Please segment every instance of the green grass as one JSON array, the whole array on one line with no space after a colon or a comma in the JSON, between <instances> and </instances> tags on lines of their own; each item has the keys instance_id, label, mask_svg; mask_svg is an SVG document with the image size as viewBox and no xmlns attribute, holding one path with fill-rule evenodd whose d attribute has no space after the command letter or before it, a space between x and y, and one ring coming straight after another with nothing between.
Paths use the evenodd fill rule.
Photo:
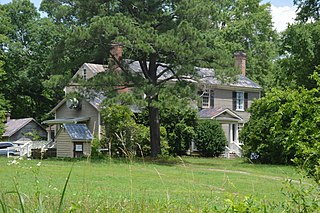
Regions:
<instances>
[{"instance_id":1,"label":"green grass","mask_svg":"<svg viewBox=\"0 0 320 213\"><path fill-rule=\"evenodd\" d=\"M188 210L213 212L225 208L227 198L242 200L251 195L256 200L264 200L271 203L283 202L287 199L281 191L285 179L299 180L301 176L296 171L294 167L286 166L257 165L244 163L241 159L232 160L222 159L185 158L162 162L145 161L129 162L122 160L107 160L103 161L77 160L70 161L54 160L16 160L12 164L13 158L0 158L1 202L6 204L10 211L16 209L21 210L21 202L27 212L31 211L42 212L45 207L45 212L54 212L58 210L60 201L64 198L63 209L70 211L79 211L88 212L101 211L116 212L120 211L137 212L160 212L164 211L181 212ZM64 193L65 184L70 171L71 175ZM19 200L18 192L23 199Z\"/></svg>"}]
</instances>

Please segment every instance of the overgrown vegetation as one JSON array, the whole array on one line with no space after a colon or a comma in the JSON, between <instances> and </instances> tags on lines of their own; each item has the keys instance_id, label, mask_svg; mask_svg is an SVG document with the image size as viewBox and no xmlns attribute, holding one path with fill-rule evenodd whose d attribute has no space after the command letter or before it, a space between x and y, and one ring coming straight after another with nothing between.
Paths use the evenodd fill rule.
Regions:
<instances>
[{"instance_id":1,"label":"overgrown vegetation","mask_svg":"<svg viewBox=\"0 0 320 213\"><path fill-rule=\"evenodd\" d=\"M312 78L317 82L318 87L310 90L303 88L282 90L274 89L262 98L254 102L250 109L251 117L248 123L246 123L244 128L240 133L240 137L244 144L243 148L245 156L259 162L266 163L286 164L295 163L305 170L318 181L320 180L320 132L319 128L320 122L320 110L319 106L320 100L320 81L319 74L315 73Z\"/></svg>"},{"instance_id":2,"label":"overgrown vegetation","mask_svg":"<svg viewBox=\"0 0 320 213\"><path fill-rule=\"evenodd\" d=\"M2 186L0 190L0 211L5 213L14 211L35 212L42 212L46 211L55 212L86 212L94 210L101 212L166 212L170 211L181 212L297 212L316 212L320 210L319 187L307 179L299 182L300 175L296 173L293 167L283 166L261 165L246 164L239 160L192 158L186 158L160 161L132 161L108 159L104 161L90 161L90 159L74 159L70 162L63 160L45 160L41 161L17 159L0 158L0 177L2 181ZM287 183L284 179L290 179Z\"/></svg>"}]
</instances>

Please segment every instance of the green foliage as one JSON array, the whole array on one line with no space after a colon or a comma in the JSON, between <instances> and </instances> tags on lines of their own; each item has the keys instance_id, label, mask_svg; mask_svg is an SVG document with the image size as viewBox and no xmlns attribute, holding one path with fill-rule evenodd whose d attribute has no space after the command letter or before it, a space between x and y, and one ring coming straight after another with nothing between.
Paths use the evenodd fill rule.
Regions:
<instances>
[{"instance_id":1,"label":"green foliage","mask_svg":"<svg viewBox=\"0 0 320 213\"><path fill-rule=\"evenodd\" d=\"M197 128L196 129L196 134L195 141L197 148L202 156L209 157L217 157L221 155L225 149L225 147L227 144L227 140L223 130L222 129L219 123L215 120L200 120Z\"/></svg>"},{"instance_id":2,"label":"green foliage","mask_svg":"<svg viewBox=\"0 0 320 213\"><path fill-rule=\"evenodd\" d=\"M283 204L284 210L285 208L287 212L316 212L320 210L320 185L315 183L309 184L305 184L302 179L301 181L300 179L298 183L291 180L287 180L284 184L283 189L282 187L282 192L287 198L287 202L284 202Z\"/></svg>"},{"instance_id":3,"label":"green foliage","mask_svg":"<svg viewBox=\"0 0 320 213\"><path fill-rule=\"evenodd\" d=\"M114 105L110 106L104 107L101 113L105 127L106 135L106 139L107 143L111 143L112 154L115 155L124 156L127 154L135 152L136 148L136 143L135 145L136 140L135 136L137 129L133 118L134 114L131 112L129 107L121 105ZM105 146L108 147L108 144Z\"/></svg>"},{"instance_id":4,"label":"green foliage","mask_svg":"<svg viewBox=\"0 0 320 213\"><path fill-rule=\"evenodd\" d=\"M195 128L197 125L198 120L197 119L197 111L188 107L182 107L178 106L174 106L161 108L160 114L161 118L161 124L165 129L167 133L168 141L170 149L170 155L184 155L189 148L191 142L195 135Z\"/></svg>"},{"instance_id":5,"label":"green foliage","mask_svg":"<svg viewBox=\"0 0 320 213\"><path fill-rule=\"evenodd\" d=\"M299 86L303 86L310 89L316 87L316 83L313 79L308 79L307 76L311 75L319 64L320 56L320 46L319 42L320 36L320 22L315 22L313 23L299 23L288 26L286 30L282 35L280 46L280 54L283 56L278 61L280 68L275 74L274 81L277 81L279 86L285 87L298 88Z\"/></svg>"},{"instance_id":6,"label":"green foliage","mask_svg":"<svg viewBox=\"0 0 320 213\"><path fill-rule=\"evenodd\" d=\"M51 77L56 74L55 70L51 69L51 63L47 60L53 46L60 38L59 28L47 18L40 18L40 15L34 5L28 0L17 0L0 6L1 25L0 28L0 40L1 44L0 51L0 61L2 58L5 62L3 68L6 72L6 78L2 80L5 86L0 86L0 92L4 94L5 98L15 105L11 112L12 116L16 118L27 117L34 117L40 119L44 117L47 112L51 110L54 105L62 98L63 93L62 89L65 84L54 87L44 83L50 81Z\"/></svg>"},{"instance_id":7,"label":"green foliage","mask_svg":"<svg viewBox=\"0 0 320 213\"><path fill-rule=\"evenodd\" d=\"M298 7L297 12L297 17L296 19L303 22L312 21L317 20L315 21L319 21L320 17L320 12L319 14L320 6L320 1L318 0L293 0L294 4Z\"/></svg>"},{"instance_id":8,"label":"green foliage","mask_svg":"<svg viewBox=\"0 0 320 213\"><path fill-rule=\"evenodd\" d=\"M320 180L319 165L320 154L319 150L320 144L320 134L319 130L320 112L319 103L320 101L319 88L309 90L302 88L295 90L290 89L284 90L280 90L274 89L264 97L254 102L250 108L251 116L249 121L240 133L240 138L244 143L243 149L245 156L249 157L253 152L259 156L256 160L263 163L291 163L292 161L305 170L318 181ZM313 77L319 84L319 75L315 72Z\"/></svg>"},{"instance_id":9,"label":"green foliage","mask_svg":"<svg viewBox=\"0 0 320 213\"><path fill-rule=\"evenodd\" d=\"M277 33L272 27L272 17L270 13L271 8L271 4L261 4L261 0L244 0L232 1L229 0L225 1L216 1L218 5L223 9L217 19L220 20L217 24L221 26L221 31L224 39L220 42L224 42L227 49L232 53L239 51L243 51L247 54L246 75L247 76L264 87L266 86L268 82L273 69L273 61L277 56L277 48L276 44L277 38Z\"/></svg>"},{"instance_id":10,"label":"green foliage","mask_svg":"<svg viewBox=\"0 0 320 213\"><path fill-rule=\"evenodd\" d=\"M33 141L39 141L43 139L39 134L40 133L36 130L35 130L28 132L23 135L29 138Z\"/></svg>"}]
</instances>

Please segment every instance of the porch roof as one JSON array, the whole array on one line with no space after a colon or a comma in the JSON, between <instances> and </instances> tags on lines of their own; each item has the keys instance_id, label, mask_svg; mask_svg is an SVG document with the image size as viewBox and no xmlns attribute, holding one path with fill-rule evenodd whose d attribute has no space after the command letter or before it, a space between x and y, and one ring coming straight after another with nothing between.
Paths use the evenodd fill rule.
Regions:
<instances>
[{"instance_id":1,"label":"porch roof","mask_svg":"<svg viewBox=\"0 0 320 213\"><path fill-rule=\"evenodd\" d=\"M90 117L79 117L75 118L71 118L55 119L43 121L44 124L68 124L77 123L90 120Z\"/></svg>"},{"instance_id":2,"label":"porch roof","mask_svg":"<svg viewBox=\"0 0 320 213\"><path fill-rule=\"evenodd\" d=\"M243 121L242 117L241 117L232 110L228 108L222 107L215 107L217 108L213 108L203 109L198 112L201 119L215 119L219 121L230 122L241 122Z\"/></svg>"},{"instance_id":3,"label":"porch roof","mask_svg":"<svg viewBox=\"0 0 320 213\"><path fill-rule=\"evenodd\" d=\"M63 125L69 135L73 141L89 141L93 140L93 137L90 131L85 124L65 124Z\"/></svg>"}]
</instances>

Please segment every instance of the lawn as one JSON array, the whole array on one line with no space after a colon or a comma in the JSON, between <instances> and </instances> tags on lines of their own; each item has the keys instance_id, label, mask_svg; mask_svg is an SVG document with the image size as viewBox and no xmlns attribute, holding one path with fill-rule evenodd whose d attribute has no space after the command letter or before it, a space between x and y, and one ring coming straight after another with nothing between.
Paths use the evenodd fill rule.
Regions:
<instances>
[{"instance_id":1,"label":"lawn","mask_svg":"<svg viewBox=\"0 0 320 213\"><path fill-rule=\"evenodd\" d=\"M0 157L1 200L2 208L9 212L26 208L26 212L35 211L56 212L58 207L67 178L71 170L71 175L64 196L63 207L65 211L99 212L103 211L114 212L184 212L189 211L198 212L209 211L207 212L223 211L230 202L239 202L250 197L259 202L277 203L286 201L287 197L282 194L285 179L299 180L301 176L297 172L294 167L286 166L257 165L245 163L240 159L231 160L225 159L208 159L187 157L155 162L142 160L131 162L124 160L108 160L92 161L87 159L70 161L56 160L33 160L6 158ZM23 204L18 200L17 191L23 199Z\"/></svg>"}]
</instances>

